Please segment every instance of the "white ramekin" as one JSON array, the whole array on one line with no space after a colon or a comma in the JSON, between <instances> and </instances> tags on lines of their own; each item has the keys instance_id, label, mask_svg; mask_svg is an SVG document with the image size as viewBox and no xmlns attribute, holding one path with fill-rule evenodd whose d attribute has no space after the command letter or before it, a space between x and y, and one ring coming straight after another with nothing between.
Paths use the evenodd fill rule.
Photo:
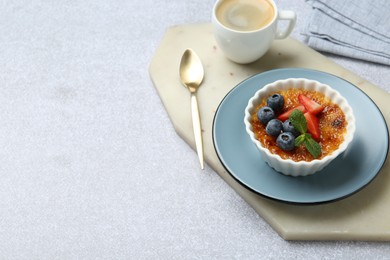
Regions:
<instances>
[{"instance_id":1,"label":"white ramekin","mask_svg":"<svg viewBox=\"0 0 390 260\"><path fill-rule=\"evenodd\" d=\"M321 170L337 157L345 151L353 139L356 127L355 118L351 107L346 100L340 93L329 86L316 81L302 78L287 78L289 79L279 80L272 83L268 84L256 92L254 96L250 99L245 110L244 122L246 127L246 130L254 144L256 145L266 163L277 171L286 175L297 176L305 176L310 175ZM256 138L251 123L251 116L255 111L256 107L260 104L262 100L277 91L289 89L291 88L296 88L312 90L322 93L334 103L338 105L344 113L348 123L344 140L340 145L337 150L321 159L315 159L309 162L305 161L296 162L290 159L283 159L278 155L271 153L268 149L264 148L260 142Z\"/></svg>"}]
</instances>

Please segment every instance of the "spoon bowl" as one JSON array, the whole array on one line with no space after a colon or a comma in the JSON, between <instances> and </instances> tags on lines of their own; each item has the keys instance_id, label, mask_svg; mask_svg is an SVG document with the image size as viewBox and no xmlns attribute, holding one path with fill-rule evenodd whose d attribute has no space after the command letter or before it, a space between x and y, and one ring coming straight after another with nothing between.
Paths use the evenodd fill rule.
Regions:
<instances>
[{"instance_id":1,"label":"spoon bowl","mask_svg":"<svg viewBox=\"0 0 390 260\"><path fill-rule=\"evenodd\" d=\"M180 64L180 77L183 84L185 86L192 92L196 92L203 80L204 74L204 70L200 59L196 53L192 50L191 49L187 49L183 54Z\"/></svg>"}]
</instances>

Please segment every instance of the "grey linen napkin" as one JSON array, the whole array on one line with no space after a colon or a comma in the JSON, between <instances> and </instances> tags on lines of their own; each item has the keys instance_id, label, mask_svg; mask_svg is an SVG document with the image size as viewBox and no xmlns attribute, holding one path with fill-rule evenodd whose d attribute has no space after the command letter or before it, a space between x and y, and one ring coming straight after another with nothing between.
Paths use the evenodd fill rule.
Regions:
<instances>
[{"instance_id":1,"label":"grey linen napkin","mask_svg":"<svg viewBox=\"0 0 390 260\"><path fill-rule=\"evenodd\" d=\"M306 0L313 8L307 24L304 30L303 34L307 36L307 44L317 50L368 61L390 65L390 0L360 0L356 1L350 0Z\"/></svg>"}]
</instances>

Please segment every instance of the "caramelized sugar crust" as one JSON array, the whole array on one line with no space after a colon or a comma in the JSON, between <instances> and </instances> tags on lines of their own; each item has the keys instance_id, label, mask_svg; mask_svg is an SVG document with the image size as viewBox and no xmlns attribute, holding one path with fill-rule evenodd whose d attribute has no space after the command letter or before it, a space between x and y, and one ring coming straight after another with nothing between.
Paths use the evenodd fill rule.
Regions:
<instances>
[{"instance_id":1,"label":"caramelized sugar crust","mask_svg":"<svg viewBox=\"0 0 390 260\"><path fill-rule=\"evenodd\" d=\"M330 154L338 148L343 141L346 131L347 123L343 112L338 105L333 103L321 93L311 90L292 88L291 89L275 92L283 95L285 102L282 113L300 105L298 98L298 94L303 94L325 107L321 113L317 115L321 132L319 143L321 145L322 153L318 160ZM291 151L285 151L279 148L276 144L276 137L269 136L266 132L264 125L259 122L256 113L261 107L266 106L266 97L256 109L254 114L252 114L251 121L255 135L262 145L272 153L280 156L284 159L291 159L295 161L310 161L314 159L310 153L306 149L303 145L300 146Z\"/></svg>"}]
</instances>

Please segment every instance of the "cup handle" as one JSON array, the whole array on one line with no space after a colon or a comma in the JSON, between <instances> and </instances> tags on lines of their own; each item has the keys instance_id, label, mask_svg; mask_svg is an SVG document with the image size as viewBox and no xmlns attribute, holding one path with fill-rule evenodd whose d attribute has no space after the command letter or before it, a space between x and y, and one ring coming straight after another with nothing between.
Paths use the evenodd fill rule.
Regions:
<instances>
[{"instance_id":1,"label":"cup handle","mask_svg":"<svg viewBox=\"0 0 390 260\"><path fill-rule=\"evenodd\" d=\"M296 13L293 11L286 10L282 10L278 12L278 16L277 20L284 20L288 21L288 23L286 28L283 32L279 27L276 32L275 39L283 39L290 35L295 25L296 21Z\"/></svg>"}]
</instances>

